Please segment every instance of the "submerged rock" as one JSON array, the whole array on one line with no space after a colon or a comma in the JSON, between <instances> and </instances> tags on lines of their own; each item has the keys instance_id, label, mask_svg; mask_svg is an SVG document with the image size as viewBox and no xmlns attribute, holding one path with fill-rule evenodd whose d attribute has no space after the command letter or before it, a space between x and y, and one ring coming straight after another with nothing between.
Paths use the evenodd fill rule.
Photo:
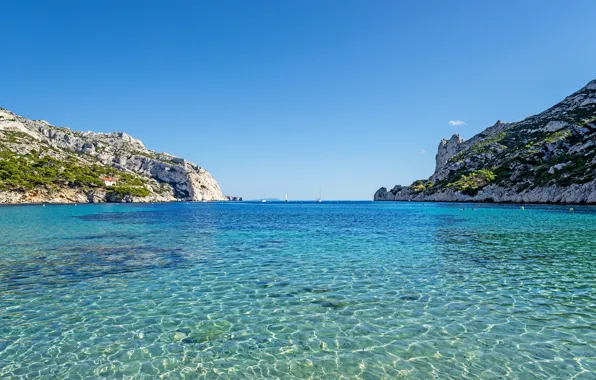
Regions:
<instances>
[{"instance_id":1,"label":"submerged rock","mask_svg":"<svg viewBox=\"0 0 596 380\"><path fill-rule=\"evenodd\" d=\"M176 341L182 341L187 338L187 335L185 333L179 332L175 332L173 339Z\"/></svg>"}]
</instances>

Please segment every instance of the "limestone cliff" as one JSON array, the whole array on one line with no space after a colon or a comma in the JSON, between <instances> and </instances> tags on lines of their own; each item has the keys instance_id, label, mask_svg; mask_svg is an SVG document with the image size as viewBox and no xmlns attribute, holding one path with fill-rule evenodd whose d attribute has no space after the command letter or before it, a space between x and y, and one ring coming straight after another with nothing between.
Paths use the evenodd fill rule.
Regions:
<instances>
[{"instance_id":1,"label":"limestone cliff","mask_svg":"<svg viewBox=\"0 0 596 380\"><path fill-rule=\"evenodd\" d=\"M459 134L455 134L448 140L446 139L442 139L439 145L438 150L436 157L436 167L439 168L445 165L447 161L461 150L464 141Z\"/></svg>"},{"instance_id":2,"label":"limestone cliff","mask_svg":"<svg viewBox=\"0 0 596 380\"><path fill-rule=\"evenodd\" d=\"M147 149L141 141L121 132L106 133L78 132L66 128L54 126L42 120L29 120L0 107L0 203L41 202L141 202L168 201L212 201L225 200L218 184L209 172L193 163L166 153L160 153ZM100 177L113 177L116 182L115 186L106 186Z\"/></svg>"},{"instance_id":3,"label":"limestone cliff","mask_svg":"<svg viewBox=\"0 0 596 380\"><path fill-rule=\"evenodd\" d=\"M509 123L498 122L465 142L459 135L455 135L449 140L442 140L437 153L435 173L427 180L419 180L408 186L396 186L389 191L385 188L378 189L373 198L378 201L468 201L558 203L596 203L596 79L549 109L519 122Z\"/></svg>"}]
</instances>

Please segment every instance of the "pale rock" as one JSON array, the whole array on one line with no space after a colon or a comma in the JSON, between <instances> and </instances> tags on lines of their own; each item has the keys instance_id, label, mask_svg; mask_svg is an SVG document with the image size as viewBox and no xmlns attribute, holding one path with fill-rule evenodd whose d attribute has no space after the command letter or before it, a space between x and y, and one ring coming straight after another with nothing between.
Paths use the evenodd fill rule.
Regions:
<instances>
[{"instance_id":1,"label":"pale rock","mask_svg":"<svg viewBox=\"0 0 596 380\"><path fill-rule=\"evenodd\" d=\"M438 152L436 156L436 165L437 169L441 167L452 157L460 151L461 145L464 141L459 134L454 134L449 140L443 139L441 141L438 148Z\"/></svg>"},{"instance_id":2,"label":"pale rock","mask_svg":"<svg viewBox=\"0 0 596 380\"><path fill-rule=\"evenodd\" d=\"M548 173L552 175L553 174L557 171L559 171L566 166L570 164L568 163L559 163L549 168Z\"/></svg>"},{"instance_id":3,"label":"pale rock","mask_svg":"<svg viewBox=\"0 0 596 380\"><path fill-rule=\"evenodd\" d=\"M552 121L548 122L546 126L540 130L547 132L554 132L569 126L569 123L562 121L557 121Z\"/></svg>"}]
</instances>

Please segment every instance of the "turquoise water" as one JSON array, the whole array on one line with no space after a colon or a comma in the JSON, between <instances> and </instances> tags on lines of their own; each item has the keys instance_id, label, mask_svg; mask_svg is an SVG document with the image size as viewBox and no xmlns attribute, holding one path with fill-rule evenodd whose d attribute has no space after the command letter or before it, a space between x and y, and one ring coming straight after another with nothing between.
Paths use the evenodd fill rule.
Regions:
<instances>
[{"instance_id":1,"label":"turquoise water","mask_svg":"<svg viewBox=\"0 0 596 380\"><path fill-rule=\"evenodd\" d=\"M199 204L12 206L0 208L0 377L81 378L85 377L244 378L273 377L294 378L504 378L596 378L596 207L576 207L572 214L568 207L548 206L482 206L472 211L470 205L365 202L330 204Z\"/></svg>"}]
</instances>

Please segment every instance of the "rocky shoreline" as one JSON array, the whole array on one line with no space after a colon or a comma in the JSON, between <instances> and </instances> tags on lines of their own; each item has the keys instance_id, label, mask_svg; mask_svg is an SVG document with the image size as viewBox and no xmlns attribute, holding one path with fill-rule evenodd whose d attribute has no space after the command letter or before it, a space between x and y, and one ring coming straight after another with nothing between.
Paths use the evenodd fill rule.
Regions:
<instances>
[{"instance_id":1,"label":"rocky shoreline","mask_svg":"<svg viewBox=\"0 0 596 380\"><path fill-rule=\"evenodd\" d=\"M112 203L240 200L242 198L224 196L217 182L207 170L187 160L165 153L156 152L146 148L142 142L122 132L100 133L74 131L64 127L56 127L43 120L29 120L0 107L0 204L23 203Z\"/></svg>"},{"instance_id":2,"label":"rocky shoreline","mask_svg":"<svg viewBox=\"0 0 596 380\"><path fill-rule=\"evenodd\" d=\"M581 204L596 205L596 182L586 184L563 187L552 186L545 188L538 188L518 193L514 190L496 186L488 186L476 195L472 196L449 190L432 194L420 194L414 192L407 187L399 185L388 191L386 188L382 188L377 191L374 196L374 201L404 201L427 202L465 202L488 203L545 204L570 204L577 205Z\"/></svg>"},{"instance_id":3,"label":"rocky shoreline","mask_svg":"<svg viewBox=\"0 0 596 380\"><path fill-rule=\"evenodd\" d=\"M87 203L91 204L104 203L162 203L189 202L189 200L174 199L155 194L145 197L126 196L122 197L116 197L110 194L104 189L95 190L88 193L83 193L79 191L70 189L61 189L60 191L50 192L46 190L39 190L28 193L24 193L15 191L0 191L0 205L5 204L82 204ZM242 201L242 197L230 196L224 196L223 199L200 201L190 201L191 202L210 202L229 201L238 202Z\"/></svg>"},{"instance_id":4,"label":"rocky shoreline","mask_svg":"<svg viewBox=\"0 0 596 380\"><path fill-rule=\"evenodd\" d=\"M0 205L23 204L39 205L42 204L80 204L119 203L165 203L188 202L241 202L243 197L230 196L226 196L222 199L217 200L199 201L194 201L175 199L164 197L158 195L143 197L126 196L119 198L106 194L105 188L87 194L75 191L63 190L54 193L40 192L25 193L10 191L4 191L0 192Z\"/></svg>"},{"instance_id":5,"label":"rocky shoreline","mask_svg":"<svg viewBox=\"0 0 596 380\"><path fill-rule=\"evenodd\" d=\"M443 139L438 146L435 171L428 179L416 181L409 186L396 186L389 190L383 186L374 195L374 201L465 202L520 203L553 204L596 204L596 79L556 105L541 113L513 123L498 122L468 140L464 140L457 134L448 139Z\"/></svg>"}]
</instances>

